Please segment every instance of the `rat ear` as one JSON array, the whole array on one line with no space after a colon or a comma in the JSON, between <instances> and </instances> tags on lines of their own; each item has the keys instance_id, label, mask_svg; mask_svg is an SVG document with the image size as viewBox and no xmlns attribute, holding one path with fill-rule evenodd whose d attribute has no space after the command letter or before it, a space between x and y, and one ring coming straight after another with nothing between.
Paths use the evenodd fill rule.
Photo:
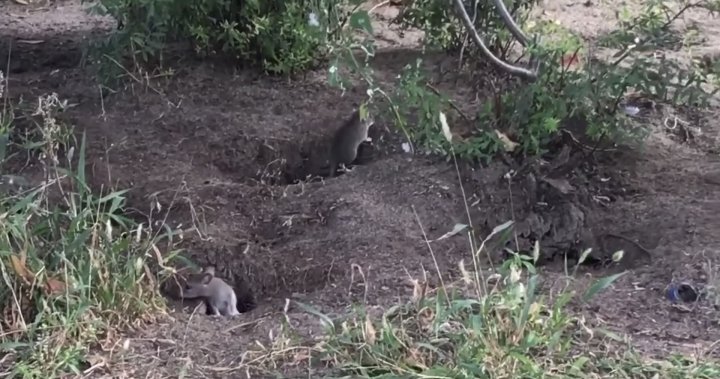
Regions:
<instances>
[{"instance_id":1,"label":"rat ear","mask_svg":"<svg viewBox=\"0 0 720 379\"><path fill-rule=\"evenodd\" d=\"M201 284L206 285L210 283L213 278L213 275L210 273L205 273L202 277L200 281Z\"/></svg>"}]
</instances>

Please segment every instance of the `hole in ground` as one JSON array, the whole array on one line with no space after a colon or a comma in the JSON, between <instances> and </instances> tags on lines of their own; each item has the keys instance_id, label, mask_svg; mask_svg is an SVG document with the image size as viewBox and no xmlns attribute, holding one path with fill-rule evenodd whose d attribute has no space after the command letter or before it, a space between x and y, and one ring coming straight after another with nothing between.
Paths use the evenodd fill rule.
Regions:
<instances>
[{"instance_id":1,"label":"hole in ground","mask_svg":"<svg viewBox=\"0 0 720 379\"><path fill-rule=\"evenodd\" d=\"M326 137L298 141L278 140L269 141L256 139L243 141L241 146L234 141L229 141L226 146L211 146L210 151L218 151L212 160L212 164L224 174L228 174L244 182L249 178L267 185L280 186L294 184L314 176L329 177L329 166L328 157L330 146L330 138ZM365 142L358 148L358 156L350 167L369 163L375 154L376 150L374 146ZM342 171L338 171L337 176L342 175Z\"/></svg>"}]
</instances>

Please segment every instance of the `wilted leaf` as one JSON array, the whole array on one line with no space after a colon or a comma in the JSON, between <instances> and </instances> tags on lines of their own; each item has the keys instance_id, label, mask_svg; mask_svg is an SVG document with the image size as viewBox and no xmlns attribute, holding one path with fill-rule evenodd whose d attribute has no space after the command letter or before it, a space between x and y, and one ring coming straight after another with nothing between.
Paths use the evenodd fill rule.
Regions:
<instances>
[{"instance_id":1,"label":"wilted leaf","mask_svg":"<svg viewBox=\"0 0 720 379\"><path fill-rule=\"evenodd\" d=\"M602 328L597 328L596 331L600 334L617 342L623 342L624 340L621 336L616 333L606 329Z\"/></svg>"},{"instance_id":2,"label":"wilted leaf","mask_svg":"<svg viewBox=\"0 0 720 379\"><path fill-rule=\"evenodd\" d=\"M11 265L16 275L21 278L29 285L34 281L35 275L26 267L24 258L17 255L11 255L10 257Z\"/></svg>"},{"instance_id":3,"label":"wilted leaf","mask_svg":"<svg viewBox=\"0 0 720 379\"><path fill-rule=\"evenodd\" d=\"M105 365L106 361L106 359L102 356L98 354L95 354L87 356L86 357L85 359L89 365L93 367L101 367Z\"/></svg>"},{"instance_id":4,"label":"wilted leaf","mask_svg":"<svg viewBox=\"0 0 720 379\"><path fill-rule=\"evenodd\" d=\"M497 136L501 141L503 145L506 152L513 152L518 145L518 143L514 142L508 137L507 136L496 129L495 132Z\"/></svg>"},{"instance_id":5,"label":"wilted leaf","mask_svg":"<svg viewBox=\"0 0 720 379\"><path fill-rule=\"evenodd\" d=\"M67 287L64 281L53 278L48 277L44 287L46 295L52 296L53 295L57 295L61 294L65 292Z\"/></svg>"},{"instance_id":6,"label":"wilted leaf","mask_svg":"<svg viewBox=\"0 0 720 379\"><path fill-rule=\"evenodd\" d=\"M443 112L439 112L439 118L443 134L448 142L452 142L453 136L450 130L447 120L446 116Z\"/></svg>"},{"instance_id":7,"label":"wilted leaf","mask_svg":"<svg viewBox=\"0 0 720 379\"><path fill-rule=\"evenodd\" d=\"M584 263L592 251L592 248L587 248L589 249L584 250L578 260L578 264L580 264Z\"/></svg>"},{"instance_id":8,"label":"wilted leaf","mask_svg":"<svg viewBox=\"0 0 720 379\"><path fill-rule=\"evenodd\" d=\"M292 301L296 304L307 313L317 316L321 320L322 324L330 330L334 332L336 330L336 326L332 319L328 316L322 313L313 307L297 301Z\"/></svg>"},{"instance_id":9,"label":"wilted leaf","mask_svg":"<svg viewBox=\"0 0 720 379\"><path fill-rule=\"evenodd\" d=\"M500 225L495 227L490 234L485 239L489 239L493 236L504 231L510 227L514 223L513 219L508 221Z\"/></svg>"},{"instance_id":10,"label":"wilted leaf","mask_svg":"<svg viewBox=\"0 0 720 379\"><path fill-rule=\"evenodd\" d=\"M578 65L580 63L579 54L575 53L569 53L571 54L566 54L561 58L561 62L562 66L567 68Z\"/></svg>"},{"instance_id":11,"label":"wilted leaf","mask_svg":"<svg viewBox=\"0 0 720 379\"><path fill-rule=\"evenodd\" d=\"M556 179L543 177L541 180L548 184L560 192L561 194L566 195L572 193L576 189L565 179Z\"/></svg>"},{"instance_id":12,"label":"wilted leaf","mask_svg":"<svg viewBox=\"0 0 720 379\"><path fill-rule=\"evenodd\" d=\"M467 229L468 225L459 223L455 225L453 229L435 240L435 241L439 241L453 236Z\"/></svg>"},{"instance_id":13,"label":"wilted leaf","mask_svg":"<svg viewBox=\"0 0 720 379\"><path fill-rule=\"evenodd\" d=\"M16 42L23 44L35 45L44 43L46 41L44 40L19 40Z\"/></svg>"},{"instance_id":14,"label":"wilted leaf","mask_svg":"<svg viewBox=\"0 0 720 379\"><path fill-rule=\"evenodd\" d=\"M375 344L376 340L376 331L369 316L367 315L366 314L365 326L364 330L365 334L365 342L371 345Z\"/></svg>"},{"instance_id":15,"label":"wilted leaf","mask_svg":"<svg viewBox=\"0 0 720 379\"><path fill-rule=\"evenodd\" d=\"M536 240L534 244L532 257L534 263L537 263L538 260L540 255L540 249L539 240Z\"/></svg>"}]
</instances>

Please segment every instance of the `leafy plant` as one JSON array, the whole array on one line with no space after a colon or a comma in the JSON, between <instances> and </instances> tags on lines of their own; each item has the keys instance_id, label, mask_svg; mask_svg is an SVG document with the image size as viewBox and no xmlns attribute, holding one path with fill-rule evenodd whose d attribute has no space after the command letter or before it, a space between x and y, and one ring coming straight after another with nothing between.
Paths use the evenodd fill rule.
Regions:
<instances>
[{"instance_id":1,"label":"leafy plant","mask_svg":"<svg viewBox=\"0 0 720 379\"><path fill-rule=\"evenodd\" d=\"M103 55L109 55L114 60L105 64L106 74L121 71L115 63L123 61L120 57L129 54L135 64L162 64L164 54L172 42L191 41L197 53L203 56L222 55L236 59L242 63L261 68L267 72L279 74L293 74L313 67L327 54L326 43L343 20L341 10L346 0L315 0L311 1L293 0L249 0L245 1L229 0L203 0L190 2L175 0L162 1L142 0L98 0L93 9L98 13L116 18L120 28L112 34L99 51Z\"/></svg>"},{"instance_id":2,"label":"leafy plant","mask_svg":"<svg viewBox=\"0 0 720 379\"><path fill-rule=\"evenodd\" d=\"M446 50L463 52L462 58L470 68L482 73L484 83L493 82L492 90L472 119L456 112L448 97L428 85L427 76L420 62L405 67L393 89L381 88L372 77L372 71L358 59L342 59L333 68L331 83L338 83L336 67L351 67L351 74L357 74L377 93L385 95L397 124L411 141L429 152L448 154L451 142L457 155L469 159L489 159L502 150L531 155L544 152L555 138L564 122L573 117L578 117L586 123L585 134L595 140L625 141L642 139L647 132L623 112L624 97L630 92L674 105L705 107L718 90L711 85L718 79L709 71L693 66L689 67L655 52L671 41L676 33L669 28L687 10L701 7L712 11L714 2L654 1L644 3L642 13L632 17L627 11L619 12L620 27L600 40L597 47L588 46L583 40L552 22L541 22L526 19L536 1L491 2L453 1L464 6L452 8L435 0L413 1L401 15L404 27L420 27L426 34L425 48L439 47ZM442 136L437 114L441 112L458 115L450 125L474 123L474 128L466 128L464 135L449 142ZM524 54L529 56L528 69L510 63L512 52L517 45L524 48ZM598 47L611 48L617 52L613 61L603 62L594 57ZM501 13L514 20L519 20L534 37L527 37L514 22L506 23ZM494 62L495 70L488 67L479 60Z\"/></svg>"}]
</instances>

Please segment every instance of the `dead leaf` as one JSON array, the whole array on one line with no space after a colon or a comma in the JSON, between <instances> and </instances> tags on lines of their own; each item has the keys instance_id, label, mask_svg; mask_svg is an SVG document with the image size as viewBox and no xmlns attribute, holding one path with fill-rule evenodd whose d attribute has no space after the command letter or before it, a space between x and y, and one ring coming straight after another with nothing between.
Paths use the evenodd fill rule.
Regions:
<instances>
[{"instance_id":1,"label":"dead leaf","mask_svg":"<svg viewBox=\"0 0 720 379\"><path fill-rule=\"evenodd\" d=\"M514 142L508 137L504 134L496 129L496 131L495 129L496 134L503 144L504 147L506 152L513 152L518 145L518 143Z\"/></svg>"},{"instance_id":2,"label":"dead leaf","mask_svg":"<svg viewBox=\"0 0 720 379\"><path fill-rule=\"evenodd\" d=\"M105 367L107 364L107 360L103 357L99 355L95 354L90 356L86 358L86 362L91 366L83 372L87 375L89 374L100 368Z\"/></svg>"},{"instance_id":3,"label":"dead leaf","mask_svg":"<svg viewBox=\"0 0 720 379\"><path fill-rule=\"evenodd\" d=\"M53 278L47 277L44 290L45 288L46 295L56 295L64 293L67 289L67 285L63 281Z\"/></svg>"},{"instance_id":4,"label":"dead leaf","mask_svg":"<svg viewBox=\"0 0 720 379\"><path fill-rule=\"evenodd\" d=\"M33 273L26 267L24 255L20 256L16 255L11 255L10 257L11 265L17 276L21 278L29 285L33 282L35 278L35 274Z\"/></svg>"},{"instance_id":5,"label":"dead leaf","mask_svg":"<svg viewBox=\"0 0 720 379\"><path fill-rule=\"evenodd\" d=\"M572 54L568 54L564 55L561 59L561 63L563 67L568 67L576 65L580 62L578 54L574 53Z\"/></svg>"},{"instance_id":6,"label":"dead leaf","mask_svg":"<svg viewBox=\"0 0 720 379\"><path fill-rule=\"evenodd\" d=\"M29 5L29 3L25 0L13 0L17 3L23 5Z\"/></svg>"},{"instance_id":7,"label":"dead leaf","mask_svg":"<svg viewBox=\"0 0 720 379\"><path fill-rule=\"evenodd\" d=\"M566 195L572 193L576 189L565 179L542 178L541 180L547 183L554 188L558 190L561 194Z\"/></svg>"},{"instance_id":8,"label":"dead leaf","mask_svg":"<svg viewBox=\"0 0 720 379\"><path fill-rule=\"evenodd\" d=\"M457 234L462 232L468 228L468 225L459 223L454 226L453 230L449 231L432 242L438 241L449 238Z\"/></svg>"},{"instance_id":9,"label":"dead leaf","mask_svg":"<svg viewBox=\"0 0 720 379\"><path fill-rule=\"evenodd\" d=\"M91 366L95 366L104 365L106 361L105 357L102 356L98 354L92 354L94 355L87 356L86 358L87 364L88 362Z\"/></svg>"},{"instance_id":10,"label":"dead leaf","mask_svg":"<svg viewBox=\"0 0 720 379\"><path fill-rule=\"evenodd\" d=\"M443 112L439 112L439 119L441 126L441 127L443 134L448 142L452 142L453 136L450 130L449 124L448 124L446 116Z\"/></svg>"},{"instance_id":11,"label":"dead leaf","mask_svg":"<svg viewBox=\"0 0 720 379\"><path fill-rule=\"evenodd\" d=\"M370 319L369 315L366 315L365 326L364 330L365 334L365 342L366 342L371 345L374 345L376 341L376 331L371 320Z\"/></svg>"},{"instance_id":12,"label":"dead leaf","mask_svg":"<svg viewBox=\"0 0 720 379\"><path fill-rule=\"evenodd\" d=\"M34 45L41 44L45 42L45 40L17 40L18 43L25 44Z\"/></svg>"}]
</instances>

